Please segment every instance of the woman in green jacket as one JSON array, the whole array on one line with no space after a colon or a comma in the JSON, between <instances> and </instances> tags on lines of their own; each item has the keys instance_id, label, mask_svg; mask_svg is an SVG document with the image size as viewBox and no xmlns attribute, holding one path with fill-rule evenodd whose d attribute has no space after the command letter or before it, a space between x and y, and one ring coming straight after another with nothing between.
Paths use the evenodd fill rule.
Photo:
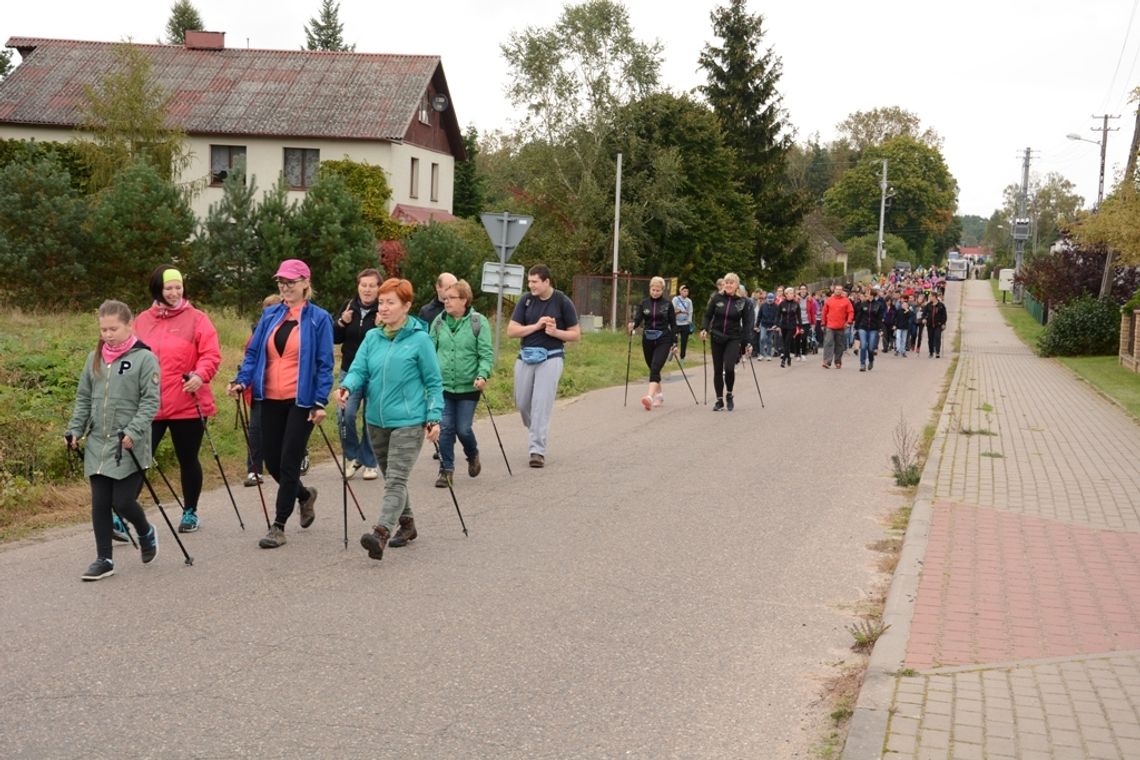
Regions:
<instances>
[{"instance_id":1,"label":"woman in green jacket","mask_svg":"<svg viewBox=\"0 0 1140 760\"><path fill-rule=\"evenodd\" d=\"M454 470L454 449L457 436L462 445L470 477L476 477L481 471L477 441L472 428L475 410L493 366L493 342L488 320L472 308L473 292L467 281L460 280L445 289L443 297L444 312L435 318L429 330L436 351L442 375L444 404L441 422L440 449L440 469L435 486L445 489L450 483Z\"/></svg>"},{"instance_id":2,"label":"woman in green jacket","mask_svg":"<svg viewBox=\"0 0 1140 760\"><path fill-rule=\"evenodd\" d=\"M157 555L157 533L137 500L143 476L135 461L149 463L151 458L151 424L159 408L160 394L160 373L157 358L132 332L132 314L127 304L108 299L98 309L100 337L97 347L87 358L80 380L73 413L65 438L69 448L78 449L80 439L85 435L84 473L90 480L92 499L92 522L96 540L97 558L82 575L83 581L96 581L114 574L115 568L112 552L112 514L117 513L136 528L143 563L149 563Z\"/></svg>"},{"instance_id":3,"label":"woman in green jacket","mask_svg":"<svg viewBox=\"0 0 1140 760\"><path fill-rule=\"evenodd\" d=\"M433 443L439 439L439 423L443 404L442 381L432 341L419 320L408 317L413 297L413 288L408 280L389 278L379 288L377 306L378 328L368 331L337 393L338 405L343 409L351 394L365 388L367 402L365 418L371 443L385 482L380 518L372 531L361 536L361 544L373 559L381 559L386 545L401 546L418 536L408 496L407 480L420 452L425 435Z\"/></svg>"}]
</instances>

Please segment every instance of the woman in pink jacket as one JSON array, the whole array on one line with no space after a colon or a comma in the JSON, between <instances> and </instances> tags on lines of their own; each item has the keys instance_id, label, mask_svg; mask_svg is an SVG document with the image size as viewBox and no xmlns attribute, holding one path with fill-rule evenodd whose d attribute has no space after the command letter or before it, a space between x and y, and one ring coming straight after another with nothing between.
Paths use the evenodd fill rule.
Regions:
<instances>
[{"instance_id":1,"label":"woman in pink jacket","mask_svg":"<svg viewBox=\"0 0 1140 760\"><path fill-rule=\"evenodd\" d=\"M216 415L216 406L209 384L221 362L218 334L207 315L194 307L184 298L183 276L172 264L157 267L148 283L154 303L136 318L135 332L158 358L161 372L161 405L152 425L152 451L156 452L165 432L169 430L180 467L184 511L178 528L179 532L187 533L197 531L199 524L197 509L203 482L199 453L205 429L205 418Z\"/></svg>"}]
</instances>

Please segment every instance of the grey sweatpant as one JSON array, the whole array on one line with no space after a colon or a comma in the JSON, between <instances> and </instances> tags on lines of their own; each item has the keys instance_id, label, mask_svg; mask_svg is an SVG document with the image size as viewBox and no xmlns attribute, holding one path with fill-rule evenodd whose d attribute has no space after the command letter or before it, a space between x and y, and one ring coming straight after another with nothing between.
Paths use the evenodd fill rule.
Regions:
<instances>
[{"instance_id":1,"label":"grey sweatpant","mask_svg":"<svg viewBox=\"0 0 1140 760\"><path fill-rule=\"evenodd\" d=\"M376 525L386 527L390 534L394 532L401 516L413 517L408 494L407 482L410 472L418 457L424 440L424 428L419 425L397 428L382 428L368 425L367 428L371 444L384 480L384 489L380 516Z\"/></svg>"},{"instance_id":2,"label":"grey sweatpant","mask_svg":"<svg viewBox=\"0 0 1140 760\"><path fill-rule=\"evenodd\" d=\"M824 341L823 362L830 365L833 361L841 364L844 352L845 352L847 343L845 335L845 329L833 329L829 328L825 330Z\"/></svg>"},{"instance_id":3,"label":"grey sweatpant","mask_svg":"<svg viewBox=\"0 0 1140 760\"><path fill-rule=\"evenodd\" d=\"M539 364L526 364L520 359L516 360L514 375L515 379L514 394L516 404L521 414L522 420L529 432L529 453L545 456L550 420L564 363L563 356L554 356Z\"/></svg>"}]
</instances>

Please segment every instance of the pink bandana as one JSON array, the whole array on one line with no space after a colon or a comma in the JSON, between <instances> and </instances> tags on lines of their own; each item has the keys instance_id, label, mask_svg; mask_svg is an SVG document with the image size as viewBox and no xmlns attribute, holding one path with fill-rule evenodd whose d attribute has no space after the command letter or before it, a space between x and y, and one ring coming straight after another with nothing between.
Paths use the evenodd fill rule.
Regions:
<instances>
[{"instance_id":1,"label":"pink bandana","mask_svg":"<svg viewBox=\"0 0 1140 760\"><path fill-rule=\"evenodd\" d=\"M104 343L102 347L102 357L105 363L110 364L123 355L138 342L138 337L132 334L130 338L116 346L112 347Z\"/></svg>"}]
</instances>

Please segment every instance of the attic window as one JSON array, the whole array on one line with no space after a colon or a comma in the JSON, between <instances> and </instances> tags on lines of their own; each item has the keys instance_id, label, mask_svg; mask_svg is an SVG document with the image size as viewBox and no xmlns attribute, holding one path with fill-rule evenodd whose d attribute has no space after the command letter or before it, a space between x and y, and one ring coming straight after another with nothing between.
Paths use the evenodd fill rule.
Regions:
<instances>
[{"instance_id":1,"label":"attic window","mask_svg":"<svg viewBox=\"0 0 1140 760\"><path fill-rule=\"evenodd\" d=\"M426 124L431 124L431 118L432 108L429 96L425 93L422 97L419 109L419 122Z\"/></svg>"}]
</instances>

